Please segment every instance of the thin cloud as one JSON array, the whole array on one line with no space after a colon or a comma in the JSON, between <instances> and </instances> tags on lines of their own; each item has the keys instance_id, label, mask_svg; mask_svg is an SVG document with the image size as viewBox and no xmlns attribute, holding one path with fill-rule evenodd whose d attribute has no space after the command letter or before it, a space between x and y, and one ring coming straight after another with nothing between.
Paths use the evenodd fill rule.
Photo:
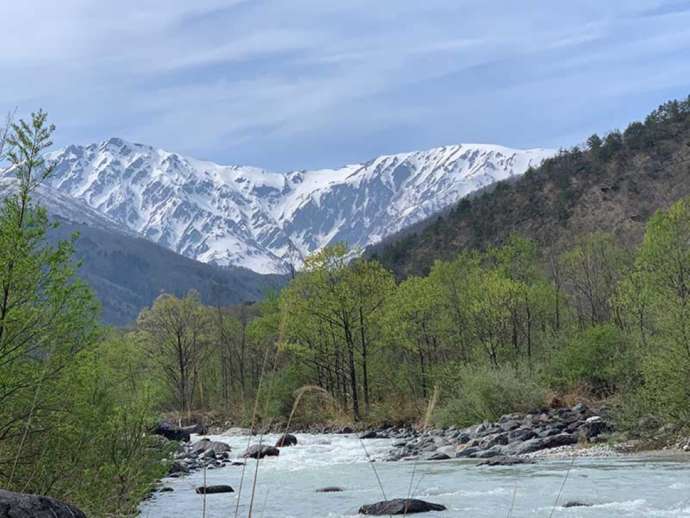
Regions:
<instances>
[{"instance_id":1,"label":"thin cloud","mask_svg":"<svg viewBox=\"0 0 690 518\"><path fill-rule=\"evenodd\" d=\"M420 2L403 0L324 2L317 0L272 1L170 0L105 2L45 0L41 2L6 2L0 9L2 18L11 20L0 34L0 65L7 80L0 82L0 110L46 108L59 127L58 144L86 143L115 135L220 162L247 163L278 169L326 166L365 160L376 154L468 141L490 142L523 147L571 145L594 130L600 131L640 115L670 96L687 95L690 84L686 55L690 50L689 15L679 2L602 2L593 0L545 5L542 1L431 0Z\"/></svg>"}]
</instances>

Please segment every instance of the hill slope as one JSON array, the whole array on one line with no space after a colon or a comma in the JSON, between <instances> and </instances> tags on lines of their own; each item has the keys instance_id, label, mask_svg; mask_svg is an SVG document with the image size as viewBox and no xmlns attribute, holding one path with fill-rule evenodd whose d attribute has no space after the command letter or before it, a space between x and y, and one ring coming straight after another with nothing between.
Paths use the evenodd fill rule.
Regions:
<instances>
[{"instance_id":1,"label":"hill slope","mask_svg":"<svg viewBox=\"0 0 690 518\"><path fill-rule=\"evenodd\" d=\"M114 138L98 144L68 147L51 155L58 163L50 182L55 189L80 200L127 228L183 255L208 263L243 266L262 273L285 272L308 255L330 243L345 242L354 248L363 248L456 202L467 194L496 181L519 175L554 152L542 149L516 150L499 146L467 144L443 147L425 151L382 156L368 162L334 169L281 173L243 166L222 166Z\"/></svg>"},{"instance_id":2,"label":"hill slope","mask_svg":"<svg viewBox=\"0 0 690 518\"><path fill-rule=\"evenodd\" d=\"M184 257L145 239L130 231L121 232L121 225L81 202L42 185L34 194L33 199L47 210L51 218L59 222L59 226L49 232L49 240L68 239L75 231L79 234L75 246L75 256L82 263L78 273L94 290L102 305L104 322L116 325L126 325L134 321L142 308L150 305L159 294L164 292L182 295L191 289L197 290L205 303L225 305L259 300L267 291L280 288L286 281L284 277L273 275L262 275L239 267L220 267L203 263ZM0 199L15 189L16 181L10 177L0 178Z\"/></svg>"},{"instance_id":3,"label":"hill slope","mask_svg":"<svg viewBox=\"0 0 690 518\"><path fill-rule=\"evenodd\" d=\"M513 182L502 182L489 192L463 200L453 209L438 217L433 217L418 226L415 232L393 237L368 251L401 276L426 273L436 259L448 259L464 248L482 248L502 242L512 233L519 233L534 239L546 246L560 246L580 234L600 230L614 233L624 242L636 242L641 238L645 223L656 210L668 207L679 198L690 195L690 99L680 102L672 100L650 114L643 123L633 122L623 133L613 132L603 139L594 136L589 139L587 149L564 151Z\"/></svg>"}]
</instances>

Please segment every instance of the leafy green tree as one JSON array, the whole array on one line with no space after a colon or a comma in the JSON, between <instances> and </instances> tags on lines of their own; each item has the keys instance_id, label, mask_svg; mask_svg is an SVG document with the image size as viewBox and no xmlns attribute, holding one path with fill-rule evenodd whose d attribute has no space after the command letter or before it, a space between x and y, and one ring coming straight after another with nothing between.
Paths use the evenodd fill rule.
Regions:
<instances>
[{"instance_id":1,"label":"leafy green tree","mask_svg":"<svg viewBox=\"0 0 690 518\"><path fill-rule=\"evenodd\" d=\"M633 299L638 312L643 302L645 315L639 324L641 331L647 330L645 340L647 344L644 365L644 392L652 407L659 413L673 419L687 422L690 418L690 321L690 221L690 201L686 198L673 205L668 211L657 213L648 224L643 243L636 261L635 281L642 289L644 300Z\"/></svg>"},{"instance_id":2,"label":"leafy green tree","mask_svg":"<svg viewBox=\"0 0 690 518\"><path fill-rule=\"evenodd\" d=\"M606 322L613 318L617 324L621 324L620 315L616 314L616 307L613 300L617 290L619 281L625 276L630 267L632 256L618 245L612 236L602 233L597 233L581 237L574 246L560 257L564 289L569 296L576 313L581 328Z\"/></svg>"},{"instance_id":3,"label":"leafy green tree","mask_svg":"<svg viewBox=\"0 0 690 518\"><path fill-rule=\"evenodd\" d=\"M158 368L158 374L167 385L181 414L191 415L194 398L197 393L201 363L207 348L210 318L209 312L201 304L198 293L191 291L181 299L169 294L164 294L158 297L151 308L142 310L137 322L137 327L141 334L142 340L151 360Z\"/></svg>"},{"instance_id":4,"label":"leafy green tree","mask_svg":"<svg viewBox=\"0 0 690 518\"><path fill-rule=\"evenodd\" d=\"M11 488L34 468L42 446L39 438L49 432L45 425L57 411L51 403L57 381L62 371L75 355L92 344L96 338L98 306L89 289L75 277L75 265L72 261L72 242L62 242L52 247L46 240L46 232L50 226L46 211L31 204L31 195L53 169L42 154L50 146L53 127L47 124L47 116L43 111L33 114L30 121L21 120L10 129L4 149L9 165L3 174L15 178L16 192L5 199L0 210L0 466L0 485Z\"/></svg>"}]
</instances>

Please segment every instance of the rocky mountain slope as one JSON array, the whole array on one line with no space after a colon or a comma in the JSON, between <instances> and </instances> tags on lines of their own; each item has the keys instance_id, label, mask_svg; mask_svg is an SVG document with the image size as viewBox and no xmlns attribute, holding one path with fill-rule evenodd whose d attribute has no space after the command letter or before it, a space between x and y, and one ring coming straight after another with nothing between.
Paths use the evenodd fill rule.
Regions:
<instances>
[{"instance_id":1,"label":"rocky mountain slope","mask_svg":"<svg viewBox=\"0 0 690 518\"><path fill-rule=\"evenodd\" d=\"M263 273L283 273L300 264L304 257L330 243L345 242L354 249L362 249L456 202L467 194L499 180L518 176L554 153L545 149L517 150L491 145L454 145L425 151L382 156L368 162L334 169L280 173L246 166L223 166L115 138L87 146L70 146L51 155L58 165L50 181L51 187L86 204L123 227L187 257L223 266L241 266Z\"/></svg>"}]
</instances>

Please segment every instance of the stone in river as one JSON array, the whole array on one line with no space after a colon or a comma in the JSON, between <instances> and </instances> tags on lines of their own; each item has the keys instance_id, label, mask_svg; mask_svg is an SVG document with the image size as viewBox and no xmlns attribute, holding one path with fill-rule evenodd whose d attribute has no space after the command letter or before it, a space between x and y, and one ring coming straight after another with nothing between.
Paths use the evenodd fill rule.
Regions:
<instances>
[{"instance_id":1,"label":"stone in river","mask_svg":"<svg viewBox=\"0 0 690 518\"><path fill-rule=\"evenodd\" d=\"M562 506L563 508L582 507L588 507L592 506L592 504L580 502L578 501L568 501Z\"/></svg>"},{"instance_id":2,"label":"stone in river","mask_svg":"<svg viewBox=\"0 0 690 518\"><path fill-rule=\"evenodd\" d=\"M327 486L329 487L325 487L317 489L316 492L323 493L341 492L344 491L343 488L335 486Z\"/></svg>"},{"instance_id":3,"label":"stone in river","mask_svg":"<svg viewBox=\"0 0 690 518\"><path fill-rule=\"evenodd\" d=\"M442 511L447 510L445 506L438 504L432 503L417 499L405 498L395 499L377 502L373 504L364 505L359 509L358 514L379 516L388 515L394 515L411 514L432 511Z\"/></svg>"},{"instance_id":4,"label":"stone in river","mask_svg":"<svg viewBox=\"0 0 690 518\"><path fill-rule=\"evenodd\" d=\"M260 459L267 456L278 456L280 452L278 449L272 446L256 444L249 447L242 455L242 457L247 458L251 458Z\"/></svg>"},{"instance_id":5,"label":"stone in river","mask_svg":"<svg viewBox=\"0 0 690 518\"><path fill-rule=\"evenodd\" d=\"M427 460L433 461L438 460L447 460L451 458L450 456L445 453L437 451L430 456L429 456Z\"/></svg>"},{"instance_id":6,"label":"stone in river","mask_svg":"<svg viewBox=\"0 0 690 518\"><path fill-rule=\"evenodd\" d=\"M226 493L230 493L235 491L231 486L227 485L212 485L208 486L203 486L196 488L196 494L207 494Z\"/></svg>"},{"instance_id":7,"label":"stone in river","mask_svg":"<svg viewBox=\"0 0 690 518\"><path fill-rule=\"evenodd\" d=\"M275 445L277 448L290 446L297 445L297 439L294 435L286 433L279 438Z\"/></svg>"}]
</instances>

